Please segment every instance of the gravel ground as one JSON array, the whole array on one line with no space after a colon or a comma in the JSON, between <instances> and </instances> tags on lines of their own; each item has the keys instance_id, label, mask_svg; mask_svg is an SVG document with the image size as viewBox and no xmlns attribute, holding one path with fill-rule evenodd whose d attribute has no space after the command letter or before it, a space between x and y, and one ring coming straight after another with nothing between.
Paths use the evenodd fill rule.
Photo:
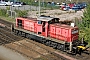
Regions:
<instances>
[{"instance_id":1,"label":"gravel ground","mask_svg":"<svg viewBox=\"0 0 90 60\"><path fill-rule=\"evenodd\" d=\"M55 10L41 10L41 15L44 15L54 17L61 18L59 19L63 21L64 20L74 20L76 18L81 19L81 16L83 16L83 10L75 12L76 11L63 11L59 9ZM38 15L38 11L30 11L29 13L29 17L34 17L35 19Z\"/></svg>"},{"instance_id":2,"label":"gravel ground","mask_svg":"<svg viewBox=\"0 0 90 60\"><path fill-rule=\"evenodd\" d=\"M5 46L0 46L0 60L29 60L27 58L21 55L20 54L13 51L4 47Z\"/></svg>"}]
</instances>

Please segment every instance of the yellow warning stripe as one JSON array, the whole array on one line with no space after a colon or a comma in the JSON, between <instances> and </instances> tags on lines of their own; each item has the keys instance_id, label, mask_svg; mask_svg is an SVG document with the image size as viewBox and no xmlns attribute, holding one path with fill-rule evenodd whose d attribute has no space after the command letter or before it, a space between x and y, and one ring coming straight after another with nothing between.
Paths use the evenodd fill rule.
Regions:
<instances>
[{"instance_id":1,"label":"yellow warning stripe","mask_svg":"<svg viewBox=\"0 0 90 60\"><path fill-rule=\"evenodd\" d=\"M83 46L77 46L78 48L82 48L84 50L87 48Z\"/></svg>"}]
</instances>

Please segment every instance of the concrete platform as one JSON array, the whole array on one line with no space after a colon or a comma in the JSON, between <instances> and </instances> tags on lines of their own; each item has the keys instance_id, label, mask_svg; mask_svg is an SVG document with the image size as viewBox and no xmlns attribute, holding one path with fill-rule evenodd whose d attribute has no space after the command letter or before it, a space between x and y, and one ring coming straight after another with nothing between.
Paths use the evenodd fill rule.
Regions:
<instances>
[{"instance_id":1,"label":"concrete platform","mask_svg":"<svg viewBox=\"0 0 90 60\"><path fill-rule=\"evenodd\" d=\"M0 46L0 60L29 60L27 58L20 54L9 49L3 46Z\"/></svg>"}]
</instances>

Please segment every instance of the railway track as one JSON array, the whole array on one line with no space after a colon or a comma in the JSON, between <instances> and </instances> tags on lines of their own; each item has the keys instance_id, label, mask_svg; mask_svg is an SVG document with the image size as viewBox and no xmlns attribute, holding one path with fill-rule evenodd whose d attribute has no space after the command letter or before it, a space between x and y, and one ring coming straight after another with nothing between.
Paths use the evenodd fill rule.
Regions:
<instances>
[{"instance_id":1,"label":"railway track","mask_svg":"<svg viewBox=\"0 0 90 60\"><path fill-rule=\"evenodd\" d=\"M71 60L69 59L68 59L59 55L60 54L55 53L55 50L52 48L46 46L40 43L35 42L31 40L26 39L22 37L14 35L11 31L10 28L12 24L13 23L9 23L2 20L0 20L0 23L2 23L6 26L4 27L0 27L0 38L1 36L0 41L0 45L2 45L17 52L29 58L30 59L38 60L37 59L39 58L37 57L42 57L43 59L44 60ZM82 58L83 56L83 60L88 59L86 58L90 59L88 55L83 54L81 57L80 55L76 56L72 55L74 56L70 55L69 56L79 59L77 60L82 60ZM69 55L65 53L64 53L62 54ZM61 51L60 52L61 54ZM32 55L34 56L31 56Z\"/></svg>"},{"instance_id":2,"label":"railway track","mask_svg":"<svg viewBox=\"0 0 90 60\"><path fill-rule=\"evenodd\" d=\"M5 47L12 49L12 50L17 51L19 53L30 58L29 58L36 59L36 58L32 57L30 55L28 55L29 51L33 51L33 54L35 53L36 55L38 55L39 57L42 56L43 58L47 60L51 60L52 59L52 60L58 60L58 59L61 59L64 60L65 58L60 58L60 56L57 57L55 53L53 54L53 52L50 52L50 50L47 50L46 48L44 48L37 44L33 43L30 42L30 40L27 39L25 39L24 42L22 43L23 42L18 40L19 38L16 39L16 35L13 34L11 34L11 32L7 31L5 29L0 28L0 36L1 38L0 39L1 40L0 43L2 43ZM38 50L30 47L30 43L31 45L35 45L36 47L38 47L43 50L42 51L45 51L46 52L46 54L45 53L44 54ZM26 50L22 52L22 51L19 50L19 47L21 50ZM27 52L27 54L24 54L25 51ZM46 56L46 54L49 54L49 56ZM18 49L15 49L15 48L17 46ZM19 39L21 40L25 38ZM2 43L2 41L4 42ZM16 41L18 41L17 43ZM34 56L34 55L31 55ZM25 41L27 41L25 42ZM2 33L3 32L3 33ZM28 44L29 44L29 45ZM28 51L28 52L27 51Z\"/></svg>"},{"instance_id":3,"label":"railway track","mask_svg":"<svg viewBox=\"0 0 90 60\"><path fill-rule=\"evenodd\" d=\"M10 26L13 25L13 23L6 21L2 19L0 19L0 23L1 23L6 26L8 27L12 27Z\"/></svg>"}]
</instances>

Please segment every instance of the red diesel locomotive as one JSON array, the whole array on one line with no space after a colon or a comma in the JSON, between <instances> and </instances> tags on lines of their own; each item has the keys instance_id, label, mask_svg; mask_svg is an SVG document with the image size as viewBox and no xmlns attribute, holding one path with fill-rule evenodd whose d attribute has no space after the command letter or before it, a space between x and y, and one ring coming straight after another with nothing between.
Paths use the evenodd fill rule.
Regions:
<instances>
[{"instance_id":1,"label":"red diesel locomotive","mask_svg":"<svg viewBox=\"0 0 90 60\"><path fill-rule=\"evenodd\" d=\"M63 24L60 24L59 19L60 18L56 18L45 16L41 16L37 18L26 18L20 17L16 18L16 24L14 25L17 25L13 27L12 30L16 35L18 35L22 36L26 38L32 39L41 43L57 49L68 52L75 53L75 54L79 52L80 54L82 50L83 51L86 50L86 44L84 43L82 43L78 40L79 36L79 32L78 27L74 26L67 25Z\"/></svg>"}]
</instances>

